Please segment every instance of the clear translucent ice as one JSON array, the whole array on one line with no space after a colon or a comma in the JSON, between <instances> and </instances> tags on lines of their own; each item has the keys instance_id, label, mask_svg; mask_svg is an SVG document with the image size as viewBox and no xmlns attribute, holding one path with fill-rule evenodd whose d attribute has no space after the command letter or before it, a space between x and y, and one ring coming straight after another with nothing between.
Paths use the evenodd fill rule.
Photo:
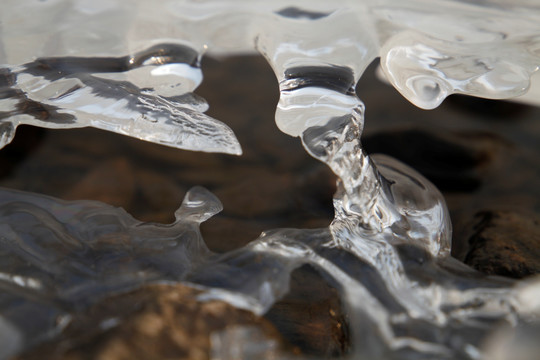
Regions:
<instances>
[{"instance_id":1,"label":"clear translucent ice","mask_svg":"<svg viewBox=\"0 0 540 360\"><path fill-rule=\"evenodd\" d=\"M19 123L56 128L92 126L179 148L239 154L242 150L229 127L203 114L208 105L193 92L203 78L198 63L205 50L225 54L257 50L267 58L280 83L280 98L276 112L276 125L287 134L300 137L307 151L332 169L340 179L334 200L335 218L329 228L313 230L285 229L267 231L244 248L221 255L212 254L205 246L197 226L222 208L217 198L202 188L191 189L177 213L177 221L172 225L141 224L122 210L94 202L67 202L5 189L0 191L0 311L0 359L57 335L70 320L70 315L109 294L128 290L147 282L180 281L205 289L200 300L218 298L261 315L288 291L290 272L304 264L312 264L338 289L350 319L353 342L351 358L472 359L486 358L484 342L505 324L515 328L537 319L540 286L533 279L526 282L483 276L450 257L451 228L444 200L438 190L418 173L388 156L366 156L360 144L365 109L355 93L355 85L367 66L378 56L387 79L411 102L425 109L437 107L449 94L460 93L491 98L505 98L524 94L540 61L540 6L531 1L512 2L485 1L475 4L464 1L368 1L346 2L310 1L160 1L4 1L0 18L0 139L3 146L11 140ZM215 350L226 359L226 349Z\"/></svg>"}]
</instances>

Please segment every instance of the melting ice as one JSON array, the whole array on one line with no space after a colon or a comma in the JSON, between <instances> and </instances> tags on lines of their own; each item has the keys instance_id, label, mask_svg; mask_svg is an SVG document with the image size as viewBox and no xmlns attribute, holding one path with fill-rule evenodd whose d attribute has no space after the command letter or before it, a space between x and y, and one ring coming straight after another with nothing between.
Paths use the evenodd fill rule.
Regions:
<instances>
[{"instance_id":1,"label":"melting ice","mask_svg":"<svg viewBox=\"0 0 540 360\"><path fill-rule=\"evenodd\" d=\"M314 230L282 229L267 231L244 248L218 256L208 251L197 226L222 208L218 199L200 187L189 191L172 225L142 224L121 210L96 202L70 202L5 189L0 191L0 312L0 359L59 335L71 314L108 295L156 281L182 281L205 290L200 300L217 298L261 315L288 291L290 272L306 263L315 267L338 289L349 315L353 341L352 358L483 359L482 344L500 326L518 327L537 318L540 287L535 281L523 282L484 276L450 257L451 227L443 197L431 183L406 165L386 156L367 157L360 144L365 108L353 89L367 66L378 56L387 79L411 102L426 109L437 107L449 94L460 93L491 98L505 98L524 94L540 61L540 6L528 1L513 2L419 1L298 2L184 1L18 1L4 1L0 23L0 145L8 144L20 123L55 128L92 126L179 148L240 154L240 146L228 126L204 114L208 104L193 92L202 80L199 61L205 51L227 54L257 50L266 57L280 84L280 98L276 112L276 125L287 134L299 137L308 153L328 165L340 179L334 201L335 219L328 228Z\"/></svg>"}]
</instances>

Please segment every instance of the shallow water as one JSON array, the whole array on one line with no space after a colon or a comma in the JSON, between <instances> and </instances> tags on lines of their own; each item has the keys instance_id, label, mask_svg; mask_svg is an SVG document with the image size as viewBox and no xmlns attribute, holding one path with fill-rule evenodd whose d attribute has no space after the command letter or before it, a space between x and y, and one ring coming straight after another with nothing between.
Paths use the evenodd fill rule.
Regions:
<instances>
[{"instance_id":1,"label":"shallow water","mask_svg":"<svg viewBox=\"0 0 540 360\"><path fill-rule=\"evenodd\" d=\"M387 2L333 5L314 1L295 8L286 2L261 3L165 2L155 5L121 2L49 1L26 7L21 2L9 2L2 13L0 90L2 146L12 140L17 125L29 124L52 128L66 128L91 126L183 149L241 154L240 145L227 125L205 115L207 103L193 92L201 81L200 58L204 52L230 53L256 50L263 54L275 72L281 90L275 120L282 132L299 137L308 153L327 165L339 177L334 201L334 219L328 228L307 230L283 229L267 231L245 247L219 255L209 251L199 233L199 224L222 209L218 199L202 187L190 190L172 225L140 223L121 210L95 202L66 202L39 195L2 189L2 288L2 337L8 344L0 354L5 357L57 335L69 321L69 315L108 295L152 282L182 281L205 290L200 300L219 299L262 315L288 291L290 272L308 263L339 290L352 330L352 358L483 358L483 345L497 327L516 326L536 319L538 284L483 276L450 257L451 224L443 197L429 181L406 165L386 156L367 157L359 141L364 127L364 106L355 93L355 85L373 59L380 57L382 71L401 94L421 108L434 108L453 92L499 99L524 93L539 61L539 8L525 2L510 7L493 2L478 5L461 2L434 2L410 1L400 6ZM61 17L63 26L50 26ZM31 312L35 322L25 321Z\"/></svg>"}]
</instances>

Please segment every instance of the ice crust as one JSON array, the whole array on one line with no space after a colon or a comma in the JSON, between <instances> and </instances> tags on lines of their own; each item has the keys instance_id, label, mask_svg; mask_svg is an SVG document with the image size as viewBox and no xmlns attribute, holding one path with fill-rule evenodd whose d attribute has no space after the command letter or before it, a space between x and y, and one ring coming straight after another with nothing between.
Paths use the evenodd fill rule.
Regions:
<instances>
[{"instance_id":1,"label":"ice crust","mask_svg":"<svg viewBox=\"0 0 540 360\"><path fill-rule=\"evenodd\" d=\"M417 106L428 109L438 106L449 94L458 93L491 98L506 98L524 94L540 61L540 6L532 1L506 2L490 1L311 1L109 1L83 0L22 1L7 0L0 14L0 146L8 143L21 123L53 128L92 126L183 149L241 154L240 146L228 126L205 115L206 102L193 93L203 78L198 62L206 51L224 54L258 51L269 61L280 84L280 98L276 111L276 125L287 134L300 137L307 152L329 166L339 179L334 201L335 219L328 228L312 230L292 229L269 230L243 248L221 255L210 253L198 230L199 224L222 209L218 199L202 187L190 190L171 225L145 224L134 219L124 211L98 202L66 202L37 194L0 189L0 339L14 339L0 349L2 359L58 335L74 313L107 296L151 282L182 282L204 289L200 300L219 299L262 315L288 291L290 272L306 263L316 267L338 290L348 314L353 340L352 359L483 359L486 355L485 343L499 327L517 328L538 318L540 287L535 280L523 282L481 275L451 257L451 226L444 199L431 183L406 165L383 155L368 157L362 149L360 138L364 123L364 107L354 88L367 66L379 56L383 73L396 89Z\"/></svg>"}]
</instances>

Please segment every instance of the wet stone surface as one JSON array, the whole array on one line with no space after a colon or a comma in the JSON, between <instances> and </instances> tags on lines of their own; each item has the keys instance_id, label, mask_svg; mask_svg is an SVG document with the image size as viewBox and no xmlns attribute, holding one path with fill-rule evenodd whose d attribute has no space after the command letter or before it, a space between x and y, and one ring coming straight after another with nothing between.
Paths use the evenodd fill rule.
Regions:
<instances>
[{"instance_id":1,"label":"wet stone surface","mask_svg":"<svg viewBox=\"0 0 540 360\"><path fill-rule=\"evenodd\" d=\"M342 310L337 290L327 284L324 280L312 267L304 266L292 273L290 286L291 292L273 306L265 316L273 324L287 334L287 339L297 346L298 350L305 354L326 358L335 357L346 354L350 346L349 332L346 315Z\"/></svg>"},{"instance_id":2,"label":"wet stone surface","mask_svg":"<svg viewBox=\"0 0 540 360\"><path fill-rule=\"evenodd\" d=\"M327 226L333 218L332 197L335 190L335 177L325 166L308 156L297 139L289 137L277 129L273 120L278 93L273 74L261 57L242 57L220 60L206 59L203 63L205 80L197 92L211 104L208 114L228 124L237 135L245 153L241 157L176 150L93 129L53 131L21 126L13 143L0 152L0 186L42 193L65 199L93 199L124 208L138 220L166 223L170 222L187 189L195 185L205 186L223 202L224 211L202 225L202 234L210 249L219 253L235 249L254 239L264 230L282 227L315 228ZM363 142L368 153L387 153L416 168L442 190L448 203L454 228L453 255L481 272L514 277L523 277L540 272L540 186L540 110L510 103L493 108L483 100L457 98L448 100L439 109L428 112L417 109L389 87L378 82L369 70L356 90L366 104L366 127ZM335 290L311 268L305 267L293 273L291 284L292 292L274 306L263 319L220 303L203 304L195 300L196 291L180 286L150 286L105 300L73 320L62 340L34 349L21 358L44 359L44 354L72 359L148 359L153 357L176 359L205 359L210 357L209 334L235 324L249 324L260 328L289 352L332 357L347 353L349 345L347 319Z\"/></svg>"},{"instance_id":3,"label":"wet stone surface","mask_svg":"<svg viewBox=\"0 0 540 360\"><path fill-rule=\"evenodd\" d=\"M486 211L476 214L473 223L474 233L469 240L470 248L464 262L482 272L489 274L521 278L540 273L540 226L540 215L522 212L496 211Z\"/></svg>"},{"instance_id":4,"label":"wet stone surface","mask_svg":"<svg viewBox=\"0 0 540 360\"><path fill-rule=\"evenodd\" d=\"M236 327L256 327L262 331L265 336L279 344L284 343L279 334L267 320L258 317L247 311L239 310L225 303L217 301L201 302L196 299L198 291L182 285L151 285L129 293L115 296L92 307L79 316L74 318L64 332L64 340L43 345L21 355L17 359L25 360L42 359L67 359L71 360L102 359L129 360L134 359L182 359L205 360L210 358L212 344L210 334Z\"/></svg>"}]
</instances>

